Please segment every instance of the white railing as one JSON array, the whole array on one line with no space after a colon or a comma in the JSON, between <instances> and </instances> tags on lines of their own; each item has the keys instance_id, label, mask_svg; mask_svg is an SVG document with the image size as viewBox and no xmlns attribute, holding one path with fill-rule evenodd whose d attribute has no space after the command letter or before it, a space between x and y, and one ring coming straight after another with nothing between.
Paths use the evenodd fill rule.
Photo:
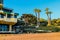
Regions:
<instances>
[{"instance_id":1,"label":"white railing","mask_svg":"<svg viewBox=\"0 0 60 40\"><path fill-rule=\"evenodd\" d=\"M17 18L0 18L0 22L2 19L2 21L11 22L15 22L16 23L17 22Z\"/></svg>"},{"instance_id":2,"label":"white railing","mask_svg":"<svg viewBox=\"0 0 60 40\"><path fill-rule=\"evenodd\" d=\"M0 18L0 20L4 20L4 18Z\"/></svg>"},{"instance_id":3,"label":"white railing","mask_svg":"<svg viewBox=\"0 0 60 40\"><path fill-rule=\"evenodd\" d=\"M6 21L9 22L17 22L17 18L14 18L14 20L11 20L11 18L6 18Z\"/></svg>"},{"instance_id":4,"label":"white railing","mask_svg":"<svg viewBox=\"0 0 60 40\"><path fill-rule=\"evenodd\" d=\"M6 18L6 20L7 22L11 22L10 18Z\"/></svg>"},{"instance_id":5,"label":"white railing","mask_svg":"<svg viewBox=\"0 0 60 40\"><path fill-rule=\"evenodd\" d=\"M3 12L1 9L0 12L4 13Z\"/></svg>"},{"instance_id":6,"label":"white railing","mask_svg":"<svg viewBox=\"0 0 60 40\"><path fill-rule=\"evenodd\" d=\"M17 22L17 18L13 18L15 19L14 22Z\"/></svg>"}]
</instances>

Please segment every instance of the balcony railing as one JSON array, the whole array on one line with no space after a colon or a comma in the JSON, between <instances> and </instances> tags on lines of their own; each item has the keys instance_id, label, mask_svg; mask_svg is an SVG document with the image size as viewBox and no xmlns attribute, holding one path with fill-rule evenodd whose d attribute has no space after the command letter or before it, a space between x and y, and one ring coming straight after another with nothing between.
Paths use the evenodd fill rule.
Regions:
<instances>
[{"instance_id":1,"label":"balcony railing","mask_svg":"<svg viewBox=\"0 0 60 40\"><path fill-rule=\"evenodd\" d=\"M0 18L0 20L2 20L3 22L4 18Z\"/></svg>"},{"instance_id":2,"label":"balcony railing","mask_svg":"<svg viewBox=\"0 0 60 40\"><path fill-rule=\"evenodd\" d=\"M9 22L17 22L17 18L6 18L6 21Z\"/></svg>"},{"instance_id":3,"label":"balcony railing","mask_svg":"<svg viewBox=\"0 0 60 40\"><path fill-rule=\"evenodd\" d=\"M3 12L1 9L0 12L4 13Z\"/></svg>"},{"instance_id":4,"label":"balcony railing","mask_svg":"<svg viewBox=\"0 0 60 40\"><path fill-rule=\"evenodd\" d=\"M17 22L17 18L0 18L0 21L12 22L16 22L15 23Z\"/></svg>"}]
</instances>

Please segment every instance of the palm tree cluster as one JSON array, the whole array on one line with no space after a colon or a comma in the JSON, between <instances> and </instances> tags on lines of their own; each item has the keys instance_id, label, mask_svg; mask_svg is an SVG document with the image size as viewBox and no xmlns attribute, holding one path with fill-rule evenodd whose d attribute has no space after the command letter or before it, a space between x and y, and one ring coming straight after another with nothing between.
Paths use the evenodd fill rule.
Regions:
<instances>
[{"instance_id":1,"label":"palm tree cluster","mask_svg":"<svg viewBox=\"0 0 60 40\"><path fill-rule=\"evenodd\" d=\"M49 11L49 8L46 8L46 14L48 18L48 25L46 26L51 26L51 13L53 12Z\"/></svg>"},{"instance_id":2,"label":"palm tree cluster","mask_svg":"<svg viewBox=\"0 0 60 40\"><path fill-rule=\"evenodd\" d=\"M40 14L41 10L39 9L34 9L37 19L37 26L38 28L40 24L39 20L40 22Z\"/></svg>"},{"instance_id":3,"label":"palm tree cluster","mask_svg":"<svg viewBox=\"0 0 60 40\"><path fill-rule=\"evenodd\" d=\"M53 12L49 11L49 8L47 8L45 9L46 13L46 14L48 18L48 25L46 26L51 26L51 13ZM40 21L40 14L41 10L36 8L35 10L34 8L35 15L36 13L37 21L37 26L41 25L40 24L39 19Z\"/></svg>"},{"instance_id":4,"label":"palm tree cluster","mask_svg":"<svg viewBox=\"0 0 60 40\"><path fill-rule=\"evenodd\" d=\"M21 18L24 22L25 20L25 23L32 25L31 24L37 25L35 26L38 27L41 25L40 21L41 22L40 18L41 20L40 15L41 10L36 8L34 10L35 14L37 15L35 16L31 14L26 14L26 13L21 16ZM45 9L48 20L48 23L47 26L51 26L51 13L53 12L49 11L49 8L47 8ZM47 23L47 22L43 21L42 23L44 22Z\"/></svg>"}]
</instances>

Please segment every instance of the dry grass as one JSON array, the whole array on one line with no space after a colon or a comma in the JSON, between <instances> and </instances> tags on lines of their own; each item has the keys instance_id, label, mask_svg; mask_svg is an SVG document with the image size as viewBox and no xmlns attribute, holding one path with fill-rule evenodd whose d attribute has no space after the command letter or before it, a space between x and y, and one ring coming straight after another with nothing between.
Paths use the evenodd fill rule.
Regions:
<instances>
[{"instance_id":1,"label":"dry grass","mask_svg":"<svg viewBox=\"0 0 60 40\"><path fill-rule=\"evenodd\" d=\"M0 40L60 40L60 32L56 33L41 33L37 34L39 33L33 34L0 34Z\"/></svg>"}]
</instances>

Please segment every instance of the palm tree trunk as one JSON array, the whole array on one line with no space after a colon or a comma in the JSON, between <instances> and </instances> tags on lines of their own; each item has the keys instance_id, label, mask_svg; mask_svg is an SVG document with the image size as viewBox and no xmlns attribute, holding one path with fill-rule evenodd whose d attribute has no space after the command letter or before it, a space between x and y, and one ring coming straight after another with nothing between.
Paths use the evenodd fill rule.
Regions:
<instances>
[{"instance_id":1,"label":"palm tree trunk","mask_svg":"<svg viewBox=\"0 0 60 40\"><path fill-rule=\"evenodd\" d=\"M36 16L37 18L37 13L35 11Z\"/></svg>"},{"instance_id":2,"label":"palm tree trunk","mask_svg":"<svg viewBox=\"0 0 60 40\"><path fill-rule=\"evenodd\" d=\"M40 13L38 11L38 27L40 24Z\"/></svg>"},{"instance_id":3,"label":"palm tree trunk","mask_svg":"<svg viewBox=\"0 0 60 40\"><path fill-rule=\"evenodd\" d=\"M49 12L50 20L51 23L51 13L53 12Z\"/></svg>"},{"instance_id":4,"label":"palm tree trunk","mask_svg":"<svg viewBox=\"0 0 60 40\"><path fill-rule=\"evenodd\" d=\"M48 25L46 26L51 26L51 21L49 15L47 15L48 17Z\"/></svg>"},{"instance_id":5,"label":"palm tree trunk","mask_svg":"<svg viewBox=\"0 0 60 40\"><path fill-rule=\"evenodd\" d=\"M36 21L37 19L36 23L38 26L38 15L35 11L36 17Z\"/></svg>"}]
</instances>

